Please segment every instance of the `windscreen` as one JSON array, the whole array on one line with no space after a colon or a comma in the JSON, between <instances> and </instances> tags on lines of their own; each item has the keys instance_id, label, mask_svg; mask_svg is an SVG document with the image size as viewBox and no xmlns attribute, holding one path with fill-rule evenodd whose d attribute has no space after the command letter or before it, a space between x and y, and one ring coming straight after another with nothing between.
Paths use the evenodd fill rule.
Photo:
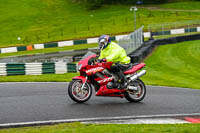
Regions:
<instances>
[{"instance_id":1,"label":"windscreen","mask_svg":"<svg viewBox=\"0 0 200 133\"><path fill-rule=\"evenodd\" d=\"M92 55L96 55L96 54L90 51L89 51L80 59L82 60Z\"/></svg>"}]
</instances>

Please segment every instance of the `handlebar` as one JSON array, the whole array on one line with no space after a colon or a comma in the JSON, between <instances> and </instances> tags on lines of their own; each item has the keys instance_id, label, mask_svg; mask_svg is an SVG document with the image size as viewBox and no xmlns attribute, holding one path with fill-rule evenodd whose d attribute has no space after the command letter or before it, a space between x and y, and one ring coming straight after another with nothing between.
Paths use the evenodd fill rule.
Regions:
<instances>
[{"instance_id":1,"label":"handlebar","mask_svg":"<svg viewBox=\"0 0 200 133\"><path fill-rule=\"evenodd\" d=\"M94 65L92 64L99 63L106 62L106 59L105 58L103 59L91 58L88 62L89 65Z\"/></svg>"}]
</instances>

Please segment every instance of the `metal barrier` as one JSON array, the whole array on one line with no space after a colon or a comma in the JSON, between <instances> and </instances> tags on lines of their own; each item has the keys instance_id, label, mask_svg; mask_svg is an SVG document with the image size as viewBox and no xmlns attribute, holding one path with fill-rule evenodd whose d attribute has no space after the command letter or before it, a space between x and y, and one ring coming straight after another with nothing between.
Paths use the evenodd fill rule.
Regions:
<instances>
[{"instance_id":1,"label":"metal barrier","mask_svg":"<svg viewBox=\"0 0 200 133\"><path fill-rule=\"evenodd\" d=\"M127 54L130 54L131 53L143 44L143 27L145 26L142 26L142 27L128 35L123 37L120 39L119 38L118 44L126 50Z\"/></svg>"},{"instance_id":2,"label":"metal barrier","mask_svg":"<svg viewBox=\"0 0 200 133\"><path fill-rule=\"evenodd\" d=\"M144 42L145 43L141 46L143 47L138 48L137 50L130 54L131 59L131 63L132 62L134 63L143 61L145 57L147 57L151 52L152 54L153 49L157 46L170 44L174 44L187 41L198 40L200 39L200 34L195 34L193 35L189 35L174 37L162 39L152 40Z\"/></svg>"},{"instance_id":3,"label":"metal barrier","mask_svg":"<svg viewBox=\"0 0 200 133\"><path fill-rule=\"evenodd\" d=\"M50 74L60 74L69 72L74 73L72 72L77 72L77 68L76 64L65 63L61 62L57 62L55 63L0 63L0 76L13 75L33 75Z\"/></svg>"},{"instance_id":4,"label":"metal barrier","mask_svg":"<svg viewBox=\"0 0 200 133\"><path fill-rule=\"evenodd\" d=\"M148 35L152 37L151 38L154 36L165 35L170 35L179 34L183 34L191 32L200 32L200 27L195 27L193 28L187 28L173 29L166 31L162 30L164 31L149 32L150 35Z\"/></svg>"}]
</instances>

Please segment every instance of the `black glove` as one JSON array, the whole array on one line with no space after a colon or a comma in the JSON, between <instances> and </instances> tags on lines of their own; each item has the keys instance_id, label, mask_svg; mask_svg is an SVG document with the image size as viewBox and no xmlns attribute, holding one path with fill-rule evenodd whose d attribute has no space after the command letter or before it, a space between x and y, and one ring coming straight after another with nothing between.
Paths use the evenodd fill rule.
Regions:
<instances>
[{"instance_id":1,"label":"black glove","mask_svg":"<svg viewBox=\"0 0 200 133\"><path fill-rule=\"evenodd\" d=\"M106 58L102 58L104 59L97 59L98 64L99 63L104 62L106 62Z\"/></svg>"}]
</instances>

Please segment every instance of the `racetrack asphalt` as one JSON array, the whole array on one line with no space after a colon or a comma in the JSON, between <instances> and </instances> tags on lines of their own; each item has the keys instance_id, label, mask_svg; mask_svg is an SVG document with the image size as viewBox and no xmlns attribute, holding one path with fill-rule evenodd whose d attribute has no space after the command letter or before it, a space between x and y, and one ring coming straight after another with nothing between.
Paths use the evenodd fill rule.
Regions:
<instances>
[{"instance_id":1,"label":"racetrack asphalt","mask_svg":"<svg viewBox=\"0 0 200 133\"><path fill-rule=\"evenodd\" d=\"M11 123L37 121L57 120L68 119L94 118L103 117L111 117L134 116L149 115L172 114L181 114L200 113L200 90L190 89L185 88L165 87L147 86L147 94L143 101L139 103L129 103L126 99L105 97L97 97L93 95L89 101L83 104L79 104L72 101L68 95L67 91L67 87L68 83L25 83L0 83L0 124Z\"/></svg>"}]
</instances>

